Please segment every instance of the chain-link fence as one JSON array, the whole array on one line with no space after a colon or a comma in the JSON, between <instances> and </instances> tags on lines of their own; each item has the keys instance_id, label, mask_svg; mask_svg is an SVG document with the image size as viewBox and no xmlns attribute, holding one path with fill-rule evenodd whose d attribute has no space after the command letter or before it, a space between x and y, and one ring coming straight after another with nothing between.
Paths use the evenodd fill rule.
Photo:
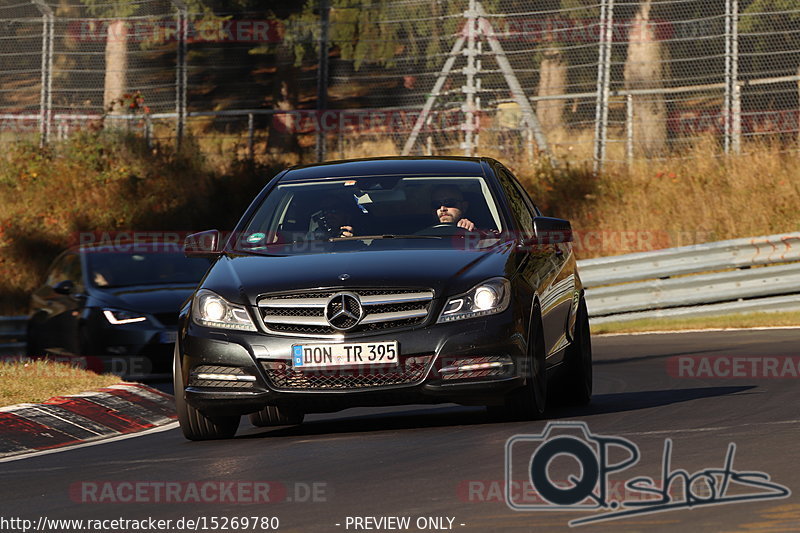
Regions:
<instances>
[{"instance_id":1,"label":"chain-link fence","mask_svg":"<svg viewBox=\"0 0 800 533\"><path fill-rule=\"evenodd\" d=\"M800 4L779 0L388 0L307 0L303 2L207 2L199 0L6 0L0 4L0 118L0 143L25 138L55 141L81 128L124 127L162 143L191 135L202 150L255 158L295 152L304 159L396 154L499 154L511 158L551 154L557 159L620 163L678 155L698 157L697 147L710 145L714 151L737 153L764 139L797 150L800 82Z\"/></svg>"}]
</instances>

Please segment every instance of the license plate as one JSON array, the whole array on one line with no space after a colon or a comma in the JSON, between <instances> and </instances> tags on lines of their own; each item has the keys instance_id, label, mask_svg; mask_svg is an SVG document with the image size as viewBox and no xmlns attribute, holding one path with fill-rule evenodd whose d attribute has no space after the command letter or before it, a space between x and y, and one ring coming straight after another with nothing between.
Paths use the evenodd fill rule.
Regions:
<instances>
[{"instance_id":1,"label":"license plate","mask_svg":"<svg viewBox=\"0 0 800 533\"><path fill-rule=\"evenodd\" d=\"M293 367L298 368L321 368L357 365L397 365L399 352L397 340L369 343L323 344L293 345L292 355Z\"/></svg>"},{"instance_id":2,"label":"license plate","mask_svg":"<svg viewBox=\"0 0 800 533\"><path fill-rule=\"evenodd\" d=\"M177 331L165 331L159 333L159 339L160 343L169 344L174 344L177 339Z\"/></svg>"}]
</instances>

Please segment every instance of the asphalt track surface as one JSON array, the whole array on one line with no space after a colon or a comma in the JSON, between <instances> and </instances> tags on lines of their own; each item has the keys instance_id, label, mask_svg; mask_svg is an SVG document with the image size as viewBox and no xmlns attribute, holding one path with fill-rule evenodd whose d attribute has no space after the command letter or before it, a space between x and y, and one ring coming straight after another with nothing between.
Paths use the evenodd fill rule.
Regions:
<instances>
[{"instance_id":1,"label":"asphalt track surface","mask_svg":"<svg viewBox=\"0 0 800 533\"><path fill-rule=\"evenodd\" d=\"M60 519L172 519L206 517L206 531L214 531L210 520L240 517L279 517L279 531L448 531L450 517L454 531L569 531L568 521L597 516L604 511L514 511L503 500L505 441L517 434L540 435L548 421L491 423L482 409L447 405L439 407L411 407L352 410L336 414L312 416L299 428L256 429L243 422L237 437L230 441L193 443L185 441L177 428L127 439L8 462L0 463L0 518ZM765 472L774 483L793 491L788 498L686 507L680 489L673 494L674 510L579 526L578 531L728 531L757 532L800 531L800 424L798 378L784 371L784 377L709 377L676 376L676 356L727 357L731 367L718 364L716 373L748 372L763 361L790 355L797 371L799 329L595 337L595 395L589 407L561 407L550 410L549 421L585 421L592 433L626 438L637 446L642 456L630 469L610 474L610 496L630 498L620 491L620 481L647 475L661 482L665 438L672 441L670 472L683 468L690 475L724 467L729 443L737 444L729 472ZM201 502L186 489L190 484L221 482L272 482L270 493L278 502L247 503L252 494L238 497L239 503L219 502L219 495L209 494ZM152 503L153 491L136 496L119 490L126 483L160 482L181 482L180 502ZM525 480L528 460L542 440L512 444L511 479ZM547 471L552 480L582 475L576 460L563 455L555 456ZM719 475L716 502L735 495L764 493L768 490L730 482L723 492ZM410 517L408 529L381 528L365 517ZM83 502L92 497L85 487L109 491L102 503ZM511 493L523 504L543 503L524 490ZM692 493L708 498L709 493L700 480ZM628 456L619 448L610 454L615 462ZM7 521L1 531L22 531ZM733 357L747 357L739 367L733 368ZM448 517L441 521L416 522L427 517Z\"/></svg>"}]
</instances>

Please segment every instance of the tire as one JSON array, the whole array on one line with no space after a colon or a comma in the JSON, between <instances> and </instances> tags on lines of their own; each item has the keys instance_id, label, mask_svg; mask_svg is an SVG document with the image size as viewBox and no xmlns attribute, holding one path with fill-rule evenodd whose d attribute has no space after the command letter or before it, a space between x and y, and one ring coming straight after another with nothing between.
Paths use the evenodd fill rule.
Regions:
<instances>
[{"instance_id":1,"label":"tire","mask_svg":"<svg viewBox=\"0 0 800 533\"><path fill-rule=\"evenodd\" d=\"M574 340L565 352L565 365L564 372L559 381L559 398L565 405L587 405L591 400L593 383L591 338L588 314L584 297L581 296L578 306L576 319Z\"/></svg>"},{"instance_id":2,"label":"tire","mask_svg":"<svg viewBox=\"0 0 800 533\"><path fill-rule=\"evenodd\" d=\"M173 370L174 395L179 424L186 439L195 441L232 438L238 429L240 419L239 415L210 417L206 416L186 402L184 396L184 390L178 345L177 341L175 347Z\"/></svg>"},{"instance_id":3,"label":"tire","mask_svg":"<svg viewBox=\"0 0 800 533\"><path fill-rule=\"evenodd\" d=\"M39 334L33 324L33 319L31 319L28 324L26 330L26 356L30 358L41 358L44 354L44 350L41 346L38 340Z\"/></svg>"},{"instance_id":4,"label":"tire","mask_svg":"<svg viewBox=\"0 0 800 533\"><path fill-rule=\"evenodd\" d=\"M304 417L304 413L288 411L275 406L266 406L257 412L250 414L249 417L251 424L257 427L268 427L277 426L298 425L302 424Z\"/></svg>"},{"instance_id":5,"label":"tire","mask_svg":"<svg viewBox=\"0 0 800 533\"><path fill-rule=\"evenodd\" d=\"M533 329L528 346L528 358L524 368L525 385L508 395L503 406L487 406L490 418L509 420L535 420L544 418L546 410L547 390L547 385L544 336L541 318L538 310L534 313Z\"/></svg>"}]
</instances>

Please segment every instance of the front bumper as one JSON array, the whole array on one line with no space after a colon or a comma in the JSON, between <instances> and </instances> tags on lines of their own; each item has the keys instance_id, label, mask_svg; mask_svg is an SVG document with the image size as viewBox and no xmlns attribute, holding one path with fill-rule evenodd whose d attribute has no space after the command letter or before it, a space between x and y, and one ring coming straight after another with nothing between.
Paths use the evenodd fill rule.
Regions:
<instances>
[{"instance_id":1,"label":"front bumper","mask_svg":"<svg viewBox=\"0 0 800 533\"><path fill-rule=\"evenodd\" d=\"M115 373L127 378L145 376L156 374L167 374L171 372L173 347L177 337L176 325L163 325L150 318L146 321L128 324L116 325L111 324L103 317L101 308L93 308L88 311L84 322L89 343L81 348L85 353L80 354L89 357L96 361L102 371Z\"/></svg>"},{"instance_id":2,"label":"front bumper","mask_svg":"<svg viewBox=\"0 0 800 533\"><path fill-rule=\"evenodd\" d=\"M510 309L497 315L449 323L428 325L401 331L392 331L340 341L355 342L398 341L401 362L424 361L424 369L409 382L372 385L362 379L356 387L349 387L336 379L336 370L332 370L334 388L293 388L279 385L271 369L282 367L291 371L292 345L321 341L308 337L289 337L266 334L213 330L188 322L179 343L186 402L209 415L244 414L256 411L268 404L303 412L331 412L351 407L458 402L465 405L499 404L508 392L524 383L523 372L527 347L525 339L526 322ZM217 382L197 379L198 369L203 372L224 372L247 377L250 381ZM486 362L495 361L493 370L455 371L460 365ZM348 376L369 370L343 370Z\"/></svg>"}]
</instances>

